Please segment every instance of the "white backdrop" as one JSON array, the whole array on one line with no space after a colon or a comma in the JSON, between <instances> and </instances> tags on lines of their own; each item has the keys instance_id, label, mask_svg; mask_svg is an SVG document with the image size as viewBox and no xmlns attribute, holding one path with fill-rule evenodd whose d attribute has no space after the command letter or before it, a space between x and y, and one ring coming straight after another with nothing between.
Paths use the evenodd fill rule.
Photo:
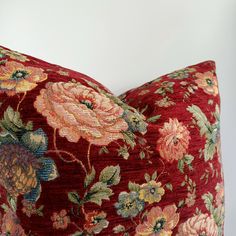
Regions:
<instances>
[{"instance_id":1,"label":"white backdrop","mask_svg":"<svg viewBox=\"0 0 236 236\"><path fill-rule=\"evenodd\" d=\"M236 210L236 150L236 95L235 91L236 83L236 0L230 0L114 0L42 0L38 1L26 0L0 0L0 44L51 62L88 74L105 85L117 94L148 81L173 70L209 59L216 60L222 100L222 131L223 153L226 187L226 236L235 236Z\"/></svg>"}]
</instances>

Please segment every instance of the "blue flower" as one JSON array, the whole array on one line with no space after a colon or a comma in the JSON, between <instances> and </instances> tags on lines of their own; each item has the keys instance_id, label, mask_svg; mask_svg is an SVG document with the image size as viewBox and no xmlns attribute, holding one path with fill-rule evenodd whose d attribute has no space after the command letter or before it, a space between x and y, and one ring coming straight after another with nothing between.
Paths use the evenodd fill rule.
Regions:
<instances>
[{"instance_id":1,"label":"blue flower","mask_svg":"<svg viewBox=\"0 0 236 236\"><path fill-rule=\"evenodd\" d=\"M32 202L36 202L40 196L41 192L41 181L49 181L54 179L58 177L57 168L54 161L50 158L44 156L47 149L48 139L46 135L42 129L39 129L35 131L28 131L23 134L17 141L12 141L2 142L0 146L0 184L6 189L8 193L12 198L16 200L19 195L23 195L25 200Z\"/></svg>"},{"instance_id":2,"label":"blue flower","mask_svg":"<svg viewBox=\"0 0 236 236\"><path fill-rule=\"evenodd\" d=\"M143 134L145 134L147 131L147 123L143 120L146 118L142 115L136 112L133 112L129 110L125 110L123 114L123 117L126 122L128 125L130 131L133 132L139 132Z\"/></svg>"},{"instance_id":3,"label":"blue flower","mask_svg":"<svg viewBox=\"0 0 236 236\"><path fill-rule=\"evenodd\" d=\"M117 214L120 215L125 218L137 216L139 212L141 212L144 208L144 202L138 198L139 196L137 192L131 191L133 192L128 193L126 192L122 192L119 194L118 201L119 202L115 203L115 207L117 210Z\"/></svg>"}]
</instances>

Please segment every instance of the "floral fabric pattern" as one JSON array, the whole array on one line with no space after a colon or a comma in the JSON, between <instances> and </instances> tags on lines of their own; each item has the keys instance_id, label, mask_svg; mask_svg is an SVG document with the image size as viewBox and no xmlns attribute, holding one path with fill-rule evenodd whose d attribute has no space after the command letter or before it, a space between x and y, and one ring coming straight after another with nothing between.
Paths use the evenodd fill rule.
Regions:
<instances>
[{"instance_id":1,"label":"floral fabric pattern","mask_svg":"<svg viewBox=\"0 0 236 236\"><path fill-rule=\"evenodd\" d=\"M224 236L224 182L221 161L220 136L220 100L214 62L208 61L167 74L116 97L106 88L87 76L2 47L0 49L0 235L26 236L42 236L46 235L69 236L117 235L122 236L199 236Z\"/></svg>"}]
</instances>

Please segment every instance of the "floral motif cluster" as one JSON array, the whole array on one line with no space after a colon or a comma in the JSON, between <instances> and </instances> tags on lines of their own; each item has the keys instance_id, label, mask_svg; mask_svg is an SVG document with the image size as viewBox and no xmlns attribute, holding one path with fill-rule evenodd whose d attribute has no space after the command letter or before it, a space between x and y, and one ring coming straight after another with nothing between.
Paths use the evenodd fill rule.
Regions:
<instances>
[{"instance_id":1,"label":"floral motif cluster","mask_svg":"<svg viewBox=\"0 0 236 236\"><path fill-rule=\"evenodd\" d=\"M29 218L47 217L50 221L51 227L58 235L86 236L99 234L108 235L163 236L171 235L184 236L223 236L224 212L224 190L222 173L214 166L220 164L220 108L215 99L218 95L218 86L215 71L199 72L195 66L176 71L164 77L158 78L136 90L141 97L154 92L158 97L154 102L155 110L177 106L178 101L173 98L177 83L183 92L180 99L187 104L184 112L191 116L191 122L187 122L173 114L162 123L161 112L150 116L146 115L150 108L145 104L134 106L128 97L128 93L117 98L91 81L83 79L83 83L72 78L65 81L51 81L45 69L26 64L31 61L27 56L0 47L0 109L5 108L0 119L0 188L7 192L6 201L1 205L0 224L1 235L22 236L28 235L37 236L37 232L28 232L20 220L19 212ZM67 173L60 173L59 168L56 164L57 159L80 170L83 185L83 189L75 189L65 192L68 201L61 207L47 215L43 214L48 203L38 204L41 195L46 189L44 182L55 181ZM92 152L96 154L97 160L106 155L126 161L128 165L135 165L135 161L145 164L157 159L162 167L162 172L159 167L154 171L146 170L143 178L128 182L127 186L122 185L123 179L128 178L117 161L100 169L96 168L91 160ZM34 95L33 108L42 121L41 127L34 121L23 119L27 98L40 87L39 92ZM86 144L86 160L80 158L80 152L70 152L58 144L58 139L63 140L68 145L76 146L82 139ZM190 100L200 91L209 97L207 102L211 109L211 116L198 104ZM199 139L203 144L196 155L190 147L193 141L192 129L197 130ZM203 162L207 167L198 180L193 176L199 162ZM180 176L181 182L179 186L174 183L166 181L166 177L175 174ZM169 196L178 191L184 192L182 199L165 201ZM214 191L206 191L210 177L219 180L214 187ZM104 206L114 201L112 206L115 216ZM191 209L192 214L187 216L181 212L186 208ZM198 192L200 183L206 190L203 194ZM158 127L156 134L148 130L153 126ZM205 208L198 209L197 202L202 202ZM47 133L44 127L50 126L52 134ZM58 70L60 76L67 76L66 72ZM149 139L154 134L155 143L151 143ZM177 173L168 172L171 165ZM74 229L72 233L66 233L70 228ZM8 103L14 98L13 106ZM156 86L155 92L150 88Z\"/></svg>"}]
</instances>

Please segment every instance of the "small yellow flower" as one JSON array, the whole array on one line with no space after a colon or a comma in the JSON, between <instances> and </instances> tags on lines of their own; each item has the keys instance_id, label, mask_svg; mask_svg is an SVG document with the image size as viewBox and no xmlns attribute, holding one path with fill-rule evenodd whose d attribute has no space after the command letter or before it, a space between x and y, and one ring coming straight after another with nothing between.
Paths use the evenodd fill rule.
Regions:
<instances>
[{"instance_id":1,"label":"small yellow flower","mask_svg":"<svg viewBox=\"0 0 236 236\"><path fill-rule=\"evenodd\" d=\"M4 66L0 66L0 93L7 93L7 95L12 96L18 93L24 93L33 89L37 86L39 82L45 81L47 78L47 74L42 71L44 70L39 68L28 66L24 66L23 64L13 61L8 61L10 62L6 62Z\"/></svg>"},{"instance_id":2,"label":"small yellow flower","mask_svg":"<svg viewBox=\"0 0 236 236\"><path fill-rule=\"evenodd\" d=\"M161 182L157 182L154 180L152 180L147 183L141 185L141 188L139 192L139 198L144 201L149 203L150 204L154 203L155 202L159 202L164 194L165 194L165 191L163 187L161 187Z\"/></svg>"}]
</instances>

